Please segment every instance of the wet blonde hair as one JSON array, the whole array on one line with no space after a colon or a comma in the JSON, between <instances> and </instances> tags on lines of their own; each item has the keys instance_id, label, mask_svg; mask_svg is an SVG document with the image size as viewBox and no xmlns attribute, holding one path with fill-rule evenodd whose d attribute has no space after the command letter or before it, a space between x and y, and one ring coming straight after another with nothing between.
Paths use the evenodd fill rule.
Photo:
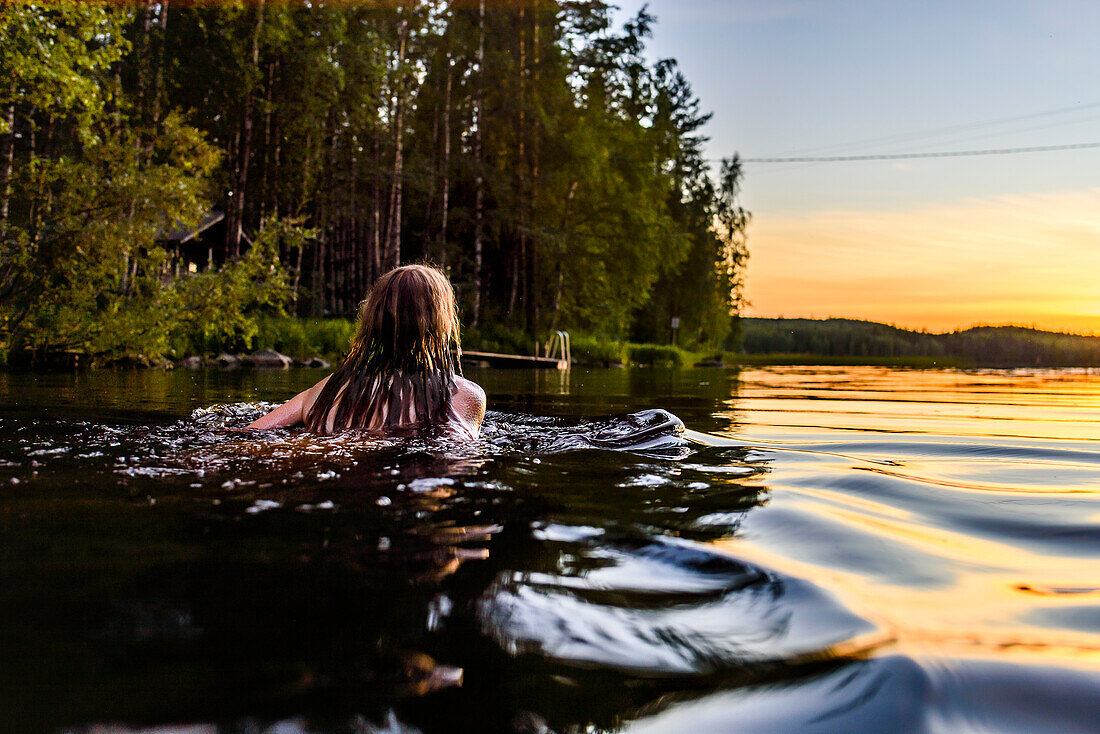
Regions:
<instances>
[{"instance_id":1,"label":"wet blonde hair","mask_svg":"<svg viewBox=\"0 0 1100 734\"><path fill-rule=\"evenodd\" d=\"M455 353L460 350L459 324L453 288L446 275L437 268L425 265L410 265L394 269L379 278L359 308L358 326L347 357L331 376L306 417L307 428L321 432L348 428L378 430L425 427L444 421L456 388L455 373L460 371Z\"/></svg>"}]
</instances>

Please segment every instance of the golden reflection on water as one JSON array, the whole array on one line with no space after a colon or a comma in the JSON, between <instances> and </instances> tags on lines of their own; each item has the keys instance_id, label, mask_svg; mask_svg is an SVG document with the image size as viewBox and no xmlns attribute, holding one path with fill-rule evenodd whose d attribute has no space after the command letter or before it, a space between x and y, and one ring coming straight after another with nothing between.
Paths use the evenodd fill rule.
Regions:
<instances>
[{"instance_id":1,"label":"golden reflection on water","mask_svg":"<svg viewBox=\"0 0 1100 734\"><path fill-rule=\"evenodd\" d=\"M870 367L774 368L742 372L732 418L741 430L753 428L757 434L782 434L794 429L803 432L850 430L989 437L1036 437L1087 440L1100 440L1100 375L1086 370L1058 371L1053 370L977 372L906 370Z\"/></svg>"},{"instance_id":2,"label":"golden reflection on water","mask_svg":"<svg viewBox=\"0 0 1100 734\"><path fill-rule=\"evenodd\" d=\"M717 540L715 545L730 554L761 565L808 578L837 595L841 603L892 633L896 650L910 655L1027 659L1020 662L1065 665L1100 670L1100 634L1036 627L1014 623L1010 620L1047 605L1036 605L1036 594L1021 587L1034 577L1071 587L1097 583L1100 564L1054 564L1052 568L1033 567L1022 573L1016 570L985 571L958 575L951 587L939 589L876 583L864 575L821 566L755 545L751 540ZM1082 593L1079 602L1096 602L1097 591Z\"/></svg>"},{"instance_id":3,"label":"golden reflection on water","mask_svg":"<svg viewBox=\"0 0 1100 734\"><path fill-rule=\"evenodd\" d=\"M1069 524L1079 533L1100 532L1100 508L1093 499L1100 488L1100 456L1093 442L1100 438L1100 375L1088 371L934 372L871 368L776 368L743 372L739 393L729 404L730 438L770 451L769 502L750 512L737 537L715 541L719 548L742 559L812 580L837 595L842 603L894 634L896 648L908 654L1009 659L1100 670L1100 559L1075 536L1058 535ZM933 571L924 579L891 578L870 568L877 552L886 566L896 557ZM1017 535L999 537L957 521L961 507L981 520L983 510L1009 528L1028 526ZM855 549L852 554L832 553L830 538ZM1087 621L1072 623L1075 611ZM907 435L875 438L882 432Z\"/></svg>"}]
</instances>

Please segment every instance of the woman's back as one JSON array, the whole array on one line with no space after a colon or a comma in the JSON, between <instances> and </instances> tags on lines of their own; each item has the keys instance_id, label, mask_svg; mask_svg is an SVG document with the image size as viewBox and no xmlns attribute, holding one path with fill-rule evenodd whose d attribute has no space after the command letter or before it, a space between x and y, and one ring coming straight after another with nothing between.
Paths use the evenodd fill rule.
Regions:
<instances>
[{"instance_id":1,"label":"woman's back","mask_svg":"<svg viewBox=\"0 0 1100 734\"><path fill-rule=\"evenodd\" d=\"M455 354L459 351L459 325L453 290L445 275L435 268L413 264L383 274L360 307L358 328L346 359L333 374L250 426L257 429L302 422L313 431L325 433L348 429L388 432L454 424L465 435L476 436L484 413L485 395L479 386L461 377Z\"/></svg>"},{"instance_id":2,"label":"woman's back","mask_svg":"<svg viewBox=\"0 0 1100 734\"><path fill-rule=\"evenodd\" d=\"M359 425L338 424L339 404L344 398L344 394L339 394L325 416L321 432L332 433L353 428L382 433L398 430L412 430L428 426L415 415L414 406L399 393L397 397L398 412L395 416L389 406L392 402L389 395L383 392L378 397L382 409L375 411L368 409L362 412L375 418ZM484 418L486 399L484 391L476 383L456 375L454 379L454 390L448 402L445 416L434 424L472 438L476 438ZM303 405L303 412L306 416L312 412L316 399L316 394L307 398ZM322 387L329 378L317 384Z\"/></svg>"}]
</instances>

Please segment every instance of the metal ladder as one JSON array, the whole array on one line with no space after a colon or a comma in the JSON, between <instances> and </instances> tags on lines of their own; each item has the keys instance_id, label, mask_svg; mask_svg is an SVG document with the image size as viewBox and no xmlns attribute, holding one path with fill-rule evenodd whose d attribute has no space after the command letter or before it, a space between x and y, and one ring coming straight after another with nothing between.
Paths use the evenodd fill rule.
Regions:
<instances>
[{"instance_id":1,"label":"metal ladder","mask_svg":"<svg viewBox=\"0 0 1100 734\"><path fill-rule=\"evenodd\" d=\"M570 338L568 332L562 330L558 330L549 338L545 344L545 355L549 358L556 358L564 361L567 369L569 369L571 362L571 349ZM561 355L558 358L559 351Z\"/></svg>"}]
</instances>

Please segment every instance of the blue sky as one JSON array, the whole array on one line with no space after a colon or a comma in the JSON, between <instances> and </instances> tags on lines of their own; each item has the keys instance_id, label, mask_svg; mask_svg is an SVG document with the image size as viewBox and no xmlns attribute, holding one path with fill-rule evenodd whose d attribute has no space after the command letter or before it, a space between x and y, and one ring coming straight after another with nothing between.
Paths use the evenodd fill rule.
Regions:
<instances>
[{"instance_id":1,"label":"blue sky","mask_svg":"<svg viewBox=\"0 0 1100 734\"><path fill-rule=\"evenodd\" d=\"M648 8L658 19L649 45L652 58L676 57L706 109L714 111L707 154L716 158L737 151L744 157L919 152L1100 142L1100 3L1071 0L1055 2L872 2L865 0L651 0ZM1100 213L1100 149L974 158L747 166L744 201L755 217L748 291L759 315L855 316L939 328L1008 321L1058 328L1100 329L1100 294L1092 307L1087 283L1061 306L1048 303L1063 277L1081 278L1074 265L1090 245L1100 251L1100 224L1087 215L1094 202ZM919 268L924 279L948 278L957 290L976 278L991 288L985 307L962 303L954 311L943 303L951 288L913 294L912 304L893 277L892 296L878 292L876 277L894 274L891 262ZM961 223L961 231L936 231L937 245L954 242L971 257L952 262L953 248L931 247L927 259L901 230L923 220L922 214ZM1019 275L998 284L994 268L1007 257L1027 258L1046 253L1044 281ZM836 261L837 237L849 221L865 222L870 216L880 223L851 248L859 262ZM829 300L839 278L855 264L866 266L869 253L877 254L877 269L857 268L860 276L840 289L849 295L866 289L869 299ZM1080 224L1063 242L1049 239L1045 218L1070 217ZM835 269L823 268L819 298L810 268L784 279L793 263L834 260ZM1008 221L1023 207L1035 220L997 236L999 206ZM926 296L940 311L922 317L917 301ZM623 2L620 17L635 13L646 2ZM987 249L975 254L974 230L980 226ZM808 222L831 221L832 230L818 233ZM981 210L981 218L968 220L964 212Z\"/></svg>"}]
</instances>

